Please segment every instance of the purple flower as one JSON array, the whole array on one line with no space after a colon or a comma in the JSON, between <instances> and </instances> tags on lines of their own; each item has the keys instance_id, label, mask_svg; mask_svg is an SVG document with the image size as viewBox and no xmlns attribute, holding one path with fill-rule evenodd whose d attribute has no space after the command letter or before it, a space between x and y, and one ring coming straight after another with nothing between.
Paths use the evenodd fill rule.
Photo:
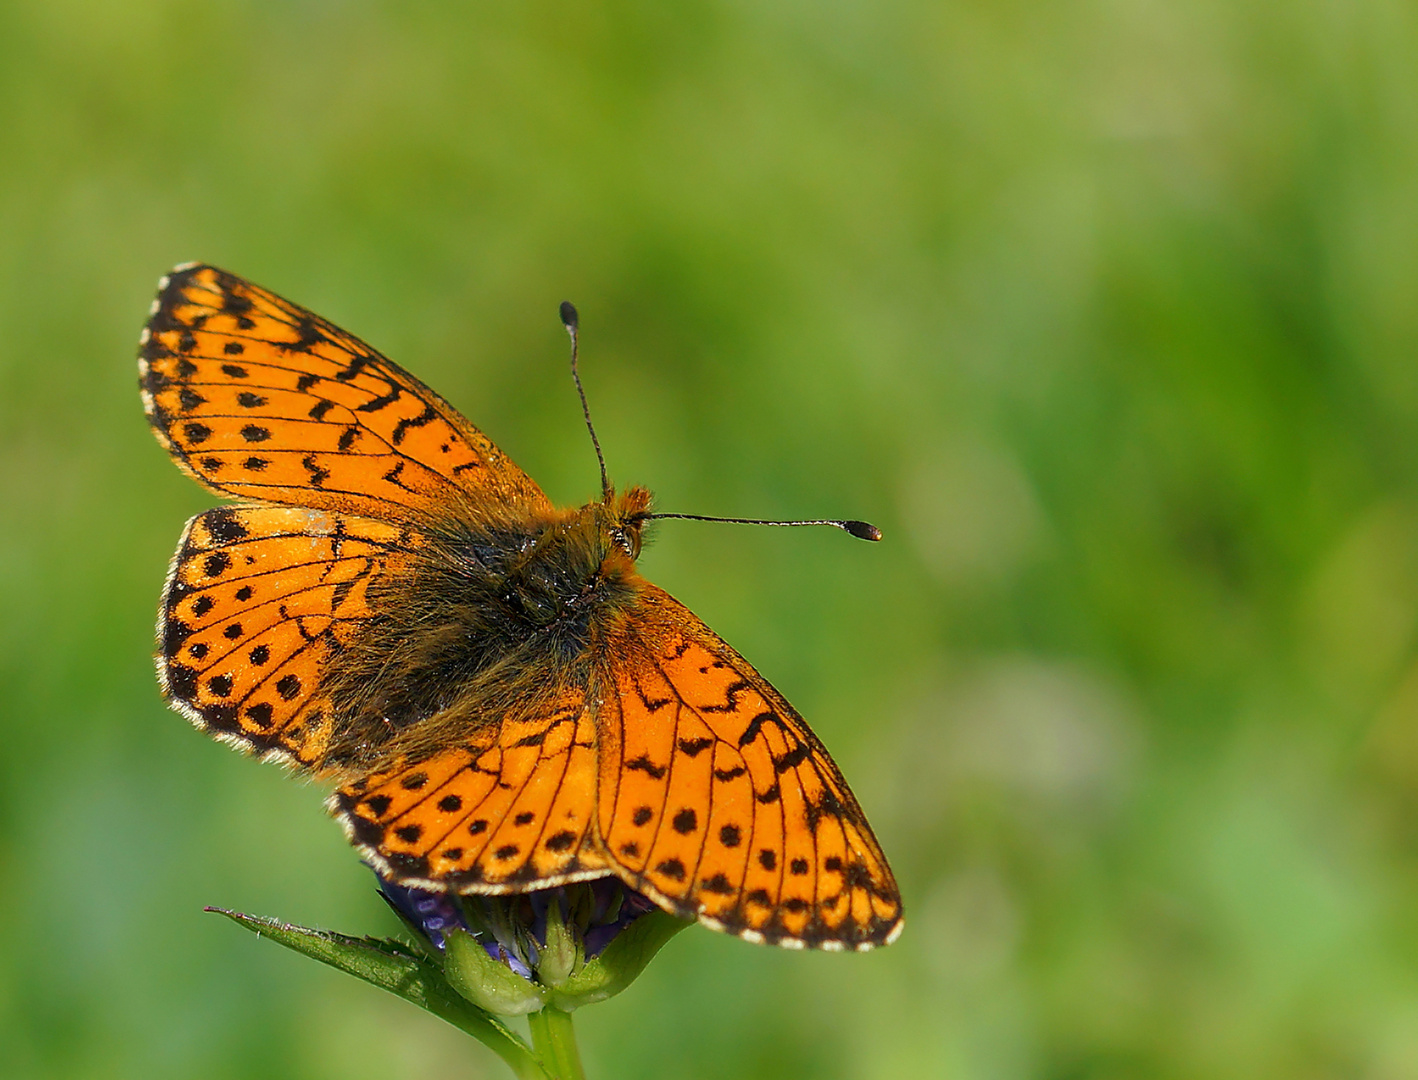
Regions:
<instances>
[{"instance_id":1,"label":"purple flower","mask_svg":"<svg viewBox=\"0 0 1418 1080\"><path fill-rule=\"evenodd\" d=\"M473 935L490 957L527 979L533 979L547 945L548 914L553 904L559 907L560 921L580 944L581 958L587 962L599 956L614 939L641 917L657 909L646 897L612 877L523 893L500 895L453 895L404 886L380 877L380 893L401 918L442 952L447 932L458 928Z\"/></svg>"},{"instance_id":2,"label":"purple flower","mask_svg":"<svg viewBox=\"0 0 1418 1080\"><path fill-rule=\"evenodd\" d=\"M376 875L381 895L396 913L440 950L444 948L444 932L453 928L470 929L464 919L456 897L445 893L435 893L400 885Z\"/></svg>"}]
</instances>

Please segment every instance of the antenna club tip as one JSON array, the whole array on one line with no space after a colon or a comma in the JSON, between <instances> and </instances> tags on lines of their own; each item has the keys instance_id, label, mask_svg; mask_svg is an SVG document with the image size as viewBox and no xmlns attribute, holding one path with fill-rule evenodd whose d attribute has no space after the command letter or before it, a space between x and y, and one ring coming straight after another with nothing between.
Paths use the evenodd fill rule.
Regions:
<instances>
[{"instance_id":1,"label":"antenna club tip","mask_svg":"<svg viewBox=\"0 0 1418 1080\"><path fill-rule=\"evenodd\" d=\"M852 520L841 523L844 529L852 536L869 541L879 541L883 538L881 530L868 522Z\"/></svg>"},{"instance_id":2,"label":"antenna club tip","mask_svg":"<svg viewBox=\"0 0 1418 1080\"><path fill-rule=\"evenodd\" d=\"M577 330L579 326L579 316L576 308L570 301L564 301L560 304L559 313L562 322L568 331L573 332Z\"/></svg>"}]
</instances>

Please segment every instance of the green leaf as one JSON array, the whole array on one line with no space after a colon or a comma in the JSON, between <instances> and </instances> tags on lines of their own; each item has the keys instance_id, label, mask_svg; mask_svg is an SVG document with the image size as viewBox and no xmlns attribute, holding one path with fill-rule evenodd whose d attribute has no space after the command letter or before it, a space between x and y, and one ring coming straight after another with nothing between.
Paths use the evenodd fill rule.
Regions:
<instances>
[{"instance_id":1,"label":"green leaf","mask_svg":"<svg viewBox=\"0 0 1418 1080\"><path fill-rule=\"evenodd\" d=\"M473 1004L453 988L438 967L402 943L389 939L359 938L287 924L275 920L209 907L208 911L221 914L249 930L392 993L428 1011L478 1039L505 1060L520 1080L547 1080L549 1074L524 1042L491 1013Z\"/></svg>"},{"instance_id":2,"label":"green leaf","mask_svg":"<svg viewBox=\"0 0 1418 1080\"><path fill-rule=\"evenodd\" d=\"M585 964L580 935L567 927L562 915L561 904L555 901L548 906L546 919L545 942L541 950L537 971L538 980L545 986L556 988L563 986Z\"/></svg>"}]
</instances>

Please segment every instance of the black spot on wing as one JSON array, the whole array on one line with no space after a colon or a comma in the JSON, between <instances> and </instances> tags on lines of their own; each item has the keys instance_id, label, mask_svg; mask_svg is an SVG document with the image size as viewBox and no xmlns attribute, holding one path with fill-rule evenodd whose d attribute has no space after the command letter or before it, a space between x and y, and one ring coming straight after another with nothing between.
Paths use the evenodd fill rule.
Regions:
<instances>
[{"instance_id":1,"label":"black spot on wing","mask_svg":"<svg viewBox=\"0 0 1418 1080\"><path fill-rule=\"evenodd\" d=\"M701 882L700 887L703 891L720 895L731 895L737 890L724 873L718 873Z\"/></svg>"},{"instance_id":2,"label":"black spot on wing","mask_svg":"<svg viewBox=\"0 0 1418 1080\"><path fill-rule=\"evenodd\" d=\"M182 621L169 617L166 621L164 627L163 654L169 657L175 656L193 632L192 628Z\"/></svg>"},{"instance_id":3,"label":"black spot on wing","mask_svg":"<svg viewBox=\"0 0 1418 1080\"><path fill-rule=\"evenodd\" d=\"M757 738L763 725L767 721L775 719L775 715L769 711L764 711L752 718L738 740L738 747L745 747Z\"/></svg>"},{"instance_id":4,"label":"black spot on wing","mask_svg":"<svg viewBox=\"0 0 1418 1080\"><path fill-rule=\"evenodd\" d=\"M802 763L810 755L810 748L806 743L801 743L793 749L774 759L775 771L780 774L784 773Z\"/></svg>"},{"instance_id":5,"label":"black spot on wing","mask_svg":"<svg viewBox=\"0 0 1418 1080\"><path fill-rule=\"evenodd\" d=\"M219 279L222 289L222 309L228 313L235 315L248 315L254 305L250 298L234 291L237 285L237 280L225 274L220 274Z\"/></svg>"},{"instance_id":6,"label":"black spot on wing","mask_svg":"<svg viewBox=\"0 0 1418 1080\"><path fill-rule=\"evenodd\" d=\"M379 397L374 398L356 407L356 411L368 413L377 412L394 403L400 396L403 390L398 386L394 384L387 393Z\"/></svg>"},{"instance_id":7,"label":"black spot on wing","mask_svg":"<svg viewBox=\"0 0 1418 1080\"><path fill-rule=\"evenodd\" d=\"M694 832L697 826L697 814L693 808L684 808L676 813L671 823L676 832L685 835Z\"/></svg>"},{"instance_id":8,"label":"black spot on wing","mask_svg":"<svg viewBox=\"0 0 1418 1080\"><path fill-rule=\"evenodd\" d=\"M642 754L626 763L624 767L628 770L645 772L653 779L660 779L666 774L667 767L655 765L646 754Z\"/></svg>"},{"instance_id":9,"label":"black spot on wing","mask_svg":"<svg viewBox=\"0 0 1418 1080\"><path fill-rule=\"evenodd\" d=\"M682 861L677 858L671 858L661 861L655 868L655 872L676 881L684 881L686 874L685 866Z\"/></svg>"},{"instance_id":10,"label":"black spot on wing","mask_svg":"<svg viewBox=\"0 0 1418 1080\"><path fill-rule=\"evenodd\" d=\"M306 469L310 486L319 489L330 475L330 470L324 468L317 463L313 454L308 454L302 460L302 466Z\"/></svg>"},{"instance_id":11,"label":"black spot on wing","mask_svg":"<svg viewBox=\"0 0 1418 1080\"><path fill-rule=\"evenodd\" d=\"M563 830L553 835L546 840L545 845L549 850L560 853L568 850L576 843L576 834L570 831Z\"/></svg>"},{"instance_id":12,"label":"black spot on wing","mask_svg":"<svg viewBox=\"0 0 1418 1080\"><path fill-rule=\"evenodd\" d=\"M749 683L743 680L739 680L724 688L725 698L723 704L707 705L700 705L699 709L704 712L718 713L734 711L737 707L737 701L742 692L750 688Z\"/></svg>"},{"instance_id":13,"label":"black spot on wing","mask_svg":"<svg viewBox=\"0 0 1418 1080\"><path fill-rule=\"evenodd\" d=\"M437 419L437 414L430 405L426 404L424 409L417 417L401 419L396 425L391 435L391 443L396 446L400 445L409 429L423 426Z\"/></svg>"}]
</instances>

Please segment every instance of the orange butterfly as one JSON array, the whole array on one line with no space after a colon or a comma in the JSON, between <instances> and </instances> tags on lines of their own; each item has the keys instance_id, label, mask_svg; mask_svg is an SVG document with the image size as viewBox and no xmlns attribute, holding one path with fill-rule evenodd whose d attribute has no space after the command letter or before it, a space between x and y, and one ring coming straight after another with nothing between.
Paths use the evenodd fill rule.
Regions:
<instances>
[{"instance_id":1,"label":"orange butterfly","mask_svg":"<svg viewBox=\"0 0 1418 1080\"><path fill-rule=\"evenodd\" d=\"M860 950L894 941L902 926L898 887L862 812L825 749L782 695L690 611L635 572L651 496L640 486L573 510L555 508L535 484L441 397L363 342L293 303L208 265L183 265L163 279L141 342L140 389L154 433L181 468L211 491L245 500L191 519L171 564L158 622L160 683L175 708L217 739L340 784L328 803L360 854L383 876L404 885L453 893L521 892L615 875L669 912L759 943ZM574 339L574 308L563 311Z\"/></svg>"}]
</instances>

